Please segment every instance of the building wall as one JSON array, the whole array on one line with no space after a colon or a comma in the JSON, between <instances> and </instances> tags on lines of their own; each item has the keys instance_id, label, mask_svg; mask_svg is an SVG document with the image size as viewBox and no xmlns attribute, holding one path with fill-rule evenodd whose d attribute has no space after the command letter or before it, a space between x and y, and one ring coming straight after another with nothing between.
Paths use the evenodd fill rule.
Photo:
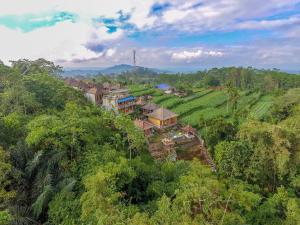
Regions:
<instances>
[{"instance_id":1,"label":"building wall","mask_svg":"<svg viewBox=\"0 0 300 225\"><path fill-rule=\"evenodd\" d=\"M160 127L161 125L161 121L158 119L152 117L148 117L149 122L155 125L155 126Z\"/></svg>"},{"instance_id":2,"label":"building wall","mask_svg":"<svg viewBox=\"0 0 300 225\"><path fill-rule=\"evenodd\" d=\"M108 109L109 110L113 109L114 108L115 110L116 106L116 100L114 99L109 98L105 97L103 99L103 104L104 108Z\"/></svg>"},{"instance_id":3,"label":"building wall","mask_svg":"<svg viewBox=\"0 0 300 225\"><path fill-rule=\"evenodd\" d=\"M96 102L95 95L90 93L85 93L85 95L87 99L95 104Z\"/></svg>"},{"instance_id":4,"label":"building wall","mask_svg":"<svg viewBox=\"0 0 300 225\"><path fill-rule=\"evenodd\" d=\"M160 120L152 117L148 117L148 121L157 127L161 128L168 127L172 126L177 124L177 117L176 117L163 121Z\"/></svg>"},{"instance_id":5,"label":"building wall","mask_svg":"<svg viewBox=\"0 0 300 225\"><path fill-rule=\"evenodd\" d=\"M172 126L176 124L177 124L177 117L173 117L175 118L171 118L169 119L164 121L163 124L164 126L169 127L167 126Z\"/></svg>"}]
</instances>

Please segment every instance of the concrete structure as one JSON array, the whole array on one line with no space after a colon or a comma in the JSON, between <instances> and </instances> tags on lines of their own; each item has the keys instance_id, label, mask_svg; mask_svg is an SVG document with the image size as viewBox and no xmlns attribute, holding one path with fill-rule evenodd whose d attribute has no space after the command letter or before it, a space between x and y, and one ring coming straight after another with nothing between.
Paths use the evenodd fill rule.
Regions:
<instances>
[{"instance_id":1,"label":"concrete structure","mask_svg":"<svg viewBox=\"0 0 300 225\"><path fill-rule=\"evenodd\" d=\"M120 90L115 90L111 91L103 97L103 107L108 110L114 110L114 111L123 113L128 114L133 113L135 109L136 102L136 98L133 96L128 94L128 90L126 89L118 89Z\"/></svg>"},{"instance_id":2,"label":"concrete structure","mask_svg":"<svg viewBox=\"0 0 300 225\"><path fill-rule=\"evenodd\" d=\"M101 85L97 85L97 86L91 88L86 91L85 92L84 96L85 94L86 98L92 102L97 105L101 105L103 101L103 97L104 93L103 88L102 89Z\"/></svg>"},{"instance_id":3,"label":"concrete structure","mask_svg":"<svg viewBox=\"0 0 300 225\"><path fill-rule=\"evenodd\" d=\"M65 83L66 83L72 87L77 90L81 90L84 94L87 99L97 105L101 105L102 103L102 99L105 92L102 84L95 84L83 81L79 79L70 78L66 78L68 79L65 79Z\"/></svg>"},{"instance_id":4,"label":"concrete structure","mask_svg":"<svg viewBox=\"0 0 300 225\"><path fill-rule=\"evenodd\" d=\"M164 108L158 108L151 113L147 115L148 119L148 121L156 127L160 129L168 128L177 124L177 121L178 115Z\"/></svg>"}]
</instances>

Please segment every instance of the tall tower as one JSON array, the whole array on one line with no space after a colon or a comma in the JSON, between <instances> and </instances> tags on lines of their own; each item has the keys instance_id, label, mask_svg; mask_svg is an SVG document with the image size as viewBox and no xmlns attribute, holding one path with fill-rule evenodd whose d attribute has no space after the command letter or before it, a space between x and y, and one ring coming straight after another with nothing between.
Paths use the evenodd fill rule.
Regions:
<instances>
[{"instance_id":1,"label":"tall tower","mask_svg":"<svg viewBox=\"0 0 300 225\"><path fill-rule=\"evenodd\" d=\"M133 65L136 66L136 50L133 50Z\"/></svg>"}]
</instances>

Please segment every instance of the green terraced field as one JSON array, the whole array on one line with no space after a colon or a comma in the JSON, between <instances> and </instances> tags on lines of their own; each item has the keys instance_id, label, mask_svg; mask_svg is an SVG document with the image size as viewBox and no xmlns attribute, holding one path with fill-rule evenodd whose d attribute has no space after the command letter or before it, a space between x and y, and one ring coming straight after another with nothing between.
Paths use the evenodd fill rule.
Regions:
<instances>
[{"instance_id":1,"label":"green terraced field","mask_svg":"<svg viewBox=\"0 0 300 225\"><path fill-rule=\"evenodd\" d=\"M133 85L128 87L130 91L131 95L132 94L139 92L145 91L149 89L145 87L140 85Z\"/></svg>"},{"instance_id":2,"label":"green terraced field","mask_svg":"<svg viewBox=\"0 0 300 225\"><path fill-rule=\"evenodd\" d=\"M159 104L167 108L171 109L173 105L180 104L184 103L182 102L184 101L180 98L175 96L170 98L163 100L165 101L160 102Z\"/></svg>"},{"instance_id":3,"label":"green terraced field","mask_svg":"<svg viewBox=\"0 0 300 225\"><path fill-rule=\"evenodd\" d=\"M172 95L166 95L155 89L145 89L142 87L135 87L135 91L130 92L137 96L145 94L153 94L153 102L169 109L178 114L182 122L197 126L200 118L208 119L220 116L226 117L228 119L232 119L232 106L230 103L227 109L227 102L228 96L225 90L198 89L192 95L182 98ZM263 96L258 92L250 93L245 91L240 93L240 98L239 98L236 112L240 115L242 121L248 118L261 119L269 110L272 105L273 100L273 96Z\"/></svg>"},{"instance_id":4,"label":"green terraced field","mask_svg":"<svg viewBox=\"0 0 300 225\"><path fill-rule=\"evenodd\" d=\"M199 119L201 118L210 119L215 117L222 116L230 115L230 113L228 113L222 108L208 107L210 108L205 108L205 109L194 112L192 114L182 117L182 121L187 124L189 124L195 126L199 123Z\"/></svg>"},{"instance_id":5,"label":"green terraced field","mask_svg":"<svg viewBox=\"0 0 300 225\"><path fill-rule=\"evenodd\" d=\"M228 99L227 98L226 94L222 91L212 91L207 94L182 104L172 109L173 111L177 113L181 116L184 117L189 115L197 111L207 108L212 107L216 107L221 104Z\"/></svg>"},{"instance_id":6,"label":"green terraced field","mask_svg":"<svg viewBox=\"0 0 300 225\"><path fill-rule=\"evenodd\" d=\"M156 93L158 91L155 89L146 89L142 90L133 92L131 92L132 95L137 96L148 95L152 95Z\"/></svg>"},{"instance_id":7,"label":"green terraced field","mask_svg":"<svg viewBox=\"0 0 300 225\"><path fill-rule=\"evenodd\" d=\"M252 118L256 119L260 119L265 115L267 114L273 103L274 97L269 95L268 95L261 97L260 101L253 105L249 114L249 117Z\"/></svg>"},{"instance_id":8,"label":"green terraced field","mask_svg":"<svg viewBox=\"0 0 300 225\"><path fill-rule=\"evenodd\" d=\"M196 93L192 95L188 96L184 98L184 101L188 102L196 99L212 92L214 91L210 89L204 89L200 91L199 91Z\"/></svg>"},{"instance_id":9,"label":"green terraced field","mask_svg":"<svg viewBox=\"0 0 300 225\"><path fill-rule=\"evenodd\" d=\"M153 101L154 103L158 104L162 104L163 102L168 100L169 99L174 98L176 97L172 95L168 95L162 94L163 95L154 96Z\"/></svg>"},{"instance_id":10,"label":"green terraced field","mask_svg":"<svg viewBox=\"0 0 300 225\"><path fill-rule=\"evenodd\" d=\"M241 95L241 96L238 101L238 103L237 110L240 111L246 108L251 107L251 105L255 104L259 100L261 96L259 92L256 92L252 93L248 95Z\"/></svg>"}]
</instances>

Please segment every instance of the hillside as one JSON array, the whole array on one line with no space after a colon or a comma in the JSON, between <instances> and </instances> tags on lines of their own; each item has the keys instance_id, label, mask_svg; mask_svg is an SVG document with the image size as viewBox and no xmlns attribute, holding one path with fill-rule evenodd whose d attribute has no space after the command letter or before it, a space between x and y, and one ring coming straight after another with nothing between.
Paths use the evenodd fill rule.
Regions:
<instances>
[{"instance_id":1,"label":"hillside","mask_svg":"<svg viewBox=\"0 0 300 225\"><path fill-rule=\"evenodd\" d=\"M101 74L102 75L119 75L125 73L138 73L142 75L148 74L149 75L154 75L160 73L167 72L165 71L153 68L149 68L138 66L134 66L126 64L121 64L119 65L115 65L111 67L103 68L91 68L73 69L71 68L65 69L63 75L66 76L89 76L87 75L93 76Z\"/></svg>"},{"instance_id":2,"label":"hillside","mask_svg":"<svg viewBox=\"0 0 300 225\"><path fill-rule=\"evenodd\" d=\"M300 174L299 169L300 123L300 90L296 78L283 74L261 75L250 81L228 84L228 81L238 81L229 73L222 77L215 74L214 80L205 80L205 75L186 75L184 84L181 76L173 75L173 84L188 94L184 97L178 97L153 88L152 79L144 84L137 82L126 85L134 96L152 95L151 101L164 106L177 113L181 123L191 123L196 127L203 138L216 166L216 172L196 158L185 160L154 160L148 152L148 143L142 131L133 125L134 114L130 116L107 111L88 102L83 92L66 85L58 75L60 69L49 61L17 61L12 67L0 64L0 77L2 85L0 91L0 225L21 225L41 224L65 225L102 224L138 225L185 224L297 224L299 220ZM227 86L203 86L208 84L227 83ZM169 75L155 77L155 79L169 79ZM268 84L268 89L261 89L261 84ZM110 82L117 82L113 76Z\"/></svg>"}]
</instances>

